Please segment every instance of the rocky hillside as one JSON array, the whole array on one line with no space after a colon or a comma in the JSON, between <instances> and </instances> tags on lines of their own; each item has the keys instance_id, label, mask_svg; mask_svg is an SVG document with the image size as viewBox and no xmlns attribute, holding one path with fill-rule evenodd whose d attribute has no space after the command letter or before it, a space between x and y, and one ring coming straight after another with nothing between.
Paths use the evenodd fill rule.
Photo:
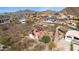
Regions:
<instances>
[{"instance_id":1,"label":"rocky hillside","mask_svg":"<svg viewBox=\"0 0 79 59\"><path fill-rule=\"evenodd\" d=\"M47 15L53 15L57 12L56 11L48 10L39 12L41 14L45 15L49 16Z\"/></svg>"},{"instance_id":2,"label":"rocky hillside","mask_svg":"<svg viewBox=\"0 0 79 59\"><path fill-rule=\"evenodd\" d=\"M68 7L64 9L60 12L65 14L67 15L69 14L72 15L79 15L79 7Z\"/></svg>"},{"instance_id":3,"label":"rocky hillside","mask_svg":"<svg viewBox=\"0 0 79 59\"><path fill-rule=\"evenodd\" d=\"M10 20L18 19L17 20L24 18L28 19L26 18L30 17L34 17L33 16L35 17L45 15L43 16L47 16L52 15L56 12L51 10L43 11L39 11L41 12L37 11L27 10L21 10L16 12L6 13L0 14L0 19L8 17Z\"/></svg>"}]
</instances>

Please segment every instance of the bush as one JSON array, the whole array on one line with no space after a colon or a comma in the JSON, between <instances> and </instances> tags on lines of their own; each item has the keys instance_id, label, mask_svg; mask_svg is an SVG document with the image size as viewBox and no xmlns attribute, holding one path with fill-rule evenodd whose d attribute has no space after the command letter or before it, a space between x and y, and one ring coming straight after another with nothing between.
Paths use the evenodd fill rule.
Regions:
<instances>
[{"instance_id":1,"label":"bush","mask_svg":"<svg viewBox=\"0 0 79 59\"><path fill-rule=\"evenodd\" d=\"M77 30L79 30L79 22L75 23L77 24Z\"/></svg>"},{"instance_id":2,"label":"bush","mask_svg":"<svg viewBox=\"0 0 79 59\"><path fill-rule=\"evenodd\" d=\"M79 16L75 17L72 19L75 20L79 21Z\"/></svg>"},{"instance_id":3,"label":"bush","mask_svg":"<svg viewBox=\"0 0 79 59\"><path fill-rule=\"evenodd\" d=\"M70 47L70 51L73 51L74 47L73 49L73 44L71 42Z\"/></svg>"},{"instance_id":4,"label":"bush","mask_svg":"<svg viewBox=\"0 0 79 59\"><path fill-rule=\"evenodd\" d=\"M51 51L53 47L54 49L56 46L56 44L54 42L50 42L48 46L48 47Z\"/></svg>"},{"instance_id":5,"label":"bush","mask_svg":"<svg viewBox=\"0 0 79 59\"><path fill-rule=\"evenodd\" d=\"M43 51L45 48L46 47L42 44L38 44L31 50L36 51Z\"/></svg>"},{"instance_id":6,"label":"bush","mask_svg":"<svg viewBox=\"0 0 79 59\"><path fill-rule=\"evenodd\" d=\"M2 29L3 31L8 30L8 27L7 26L3 26Z\"/></svg>"},{"instance_id":7,"label":"bush","mask_svg":"<svg viewBox=\"0 0 79 59\"><path fill-rule=\"evenodd\" d=\"M50 37L46 35L42 37L41 41L45 43L49 43L50 41Z\"/></svg>"},{"instance_id":8,"label":"bush","mask_svg":"<svg viewBox=\"0 0 79 59\"><path fill-rule=\"evenodd\" d=\"M0 43L7 46L10 45L11 45L10 39L12 38L8 36L4 37L1 37L0 35Z\"/></svg>"}]
</instances>

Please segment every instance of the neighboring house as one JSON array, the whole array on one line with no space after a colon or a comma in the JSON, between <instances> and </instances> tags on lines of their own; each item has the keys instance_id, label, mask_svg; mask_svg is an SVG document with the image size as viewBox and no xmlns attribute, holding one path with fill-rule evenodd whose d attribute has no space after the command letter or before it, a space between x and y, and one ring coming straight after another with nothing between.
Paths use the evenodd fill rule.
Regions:
<instances>
[{"instance_id":1,"label":"neighboring house","mask_svg":"<svg viewBox=\"0 0 79 59\"><path fill-rule=\"evenodd\" d=\"M46 20L48 21L44 21L42 22L49 23L54 23L50 20Z\"/></svg>"},{"instance_id":2,"label":"neighboring house","mask_svg":"<svg viewBox=\"0 0 79 59\"><path fill-rule=\"evenodd\" d=\"M75 52L75 50L78 51L79 49L79 31L73 30L71 30L67 32L65 36L65 41L72 43L70 42L72 42L74 50Z\"/></svg>"},{"instance_id":3,"label":"neighboring house","mask_svg":"<svg viewBox=\"0 0 79 59\"><path fill-rule=\"evenodd\" d=\"M41 28L36 28L38 29L34 29L30 35L29 33L29 37L33 39L38 39L44 35L45 33L43 29Z\"/></svg>"},{"instance_id":4,"label":"neighboring house","mask_svg":"<svg viewBox=\"0 0 79 59\"><path fill-rule=\"evenodd\" d=\"M3 24L10 23L10 20L7 18L2 18L4 19L0 19L0 24Z\"/></svg>"},{"instance_id":5,"label":"neighboring house","mask_svg":"<svg viewBox=\"0 0 79 59\"><path fill-rule=\"evenodd\" d=\"M77 30L77 24L75 23L70 23L68 24L67 25L67 26L73 29Z\"/></svg>"},{"instance_id":6,"label":"neighboring house","mask_svg":"<svg viewBox=\"0 0 79 59\"><path fill-rule=\"evenodd\" d=\"M57 19L67 19L69 18L65 15L61 13L56 13L55 15Z\"/></svg>"},{"instance_id":7,"label":"neighboring house","mask_svg":"<svg viewBox=\"0 0 79 59\"><path fill-rule=\"evenodd\" d=\"M23 24L27 23L26 22L26 19L20 19L19 21Z\"/></svg>"},{"instance_id":8,"label":"neighboring house","mask_svg":"<svg viewBox=\"0 0 79 59\"><path fill-rule=\"evenodd\" d=\"M68 15L66 16L70 19L71 17L71 19L76 16L72 15Z\"/></svg>"},{"instance_id":9,"label":"neighboring house","mask_svg":"<svg viewBox=\"0 0 79 59\"><path fill-rule=\"evenodd\" d=\"M48 16L47 19L47 21L51 21L54 22L55 21L54 16Z\"/></svg>"},{"instance_id":10,"label":"neighboring house","mask_svg":"<svg viewBox=\"0 0 79 59\"><path fill-rule=\"evenodd\" d=\"M65 36L65 40L69 41L69 42L73 40L79 40L76 38L79 38L79 31L73 30L71 30L67 32Z\"/></svg>"},{"instance_id":11,"label":"neighboring house","mask_svg":"<svg viewBox=\"0 0 79 59\"><path fill-rule=\"evenodd\" d=\"M67 16L63 15L56 17L59 19L67 19Z\"/></svg>"}]
</instances>

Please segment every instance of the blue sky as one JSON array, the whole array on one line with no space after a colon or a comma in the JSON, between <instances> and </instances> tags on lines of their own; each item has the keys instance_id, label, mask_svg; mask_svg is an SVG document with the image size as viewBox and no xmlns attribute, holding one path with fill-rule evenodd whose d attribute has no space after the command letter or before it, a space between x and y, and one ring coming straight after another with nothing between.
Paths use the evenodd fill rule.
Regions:
<instances>
[{"instance_id":1,"label":"blue sky","mask_svg":"<svg viewBox=\"0 0 79 59\"><path fill-rule=\"evenodd\" d=\"M41 11L50 10L59 11L65 8L63 7L0 7L0 13L11 12L15 12L21 10L26 10L26 9L30 10Z\"/></svg>"}]
</instances>

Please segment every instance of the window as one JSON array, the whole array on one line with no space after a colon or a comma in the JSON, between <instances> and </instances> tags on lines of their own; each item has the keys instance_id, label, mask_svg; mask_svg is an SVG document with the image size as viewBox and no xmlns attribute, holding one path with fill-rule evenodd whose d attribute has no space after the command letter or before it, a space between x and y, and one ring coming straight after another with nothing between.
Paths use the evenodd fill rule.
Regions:
<instances>
[{"instance_id":1,"label":"window","mask_svg":"<svg viewBox=\"0 0 79 59\"><path fill-rule=\"evenodd\" d=\"M79 38L75 37L74 38L74 39L79 40Z\"/></svg>"},{"instance_id":2,"label":"window","mask_svg":"<svg viewBox=\"0 0 79 59\"><path fill-rule=\"evenodd\" d=\"M71 36L67 36L67 38L73 38Z\"/></svg>"}]
</instances>

